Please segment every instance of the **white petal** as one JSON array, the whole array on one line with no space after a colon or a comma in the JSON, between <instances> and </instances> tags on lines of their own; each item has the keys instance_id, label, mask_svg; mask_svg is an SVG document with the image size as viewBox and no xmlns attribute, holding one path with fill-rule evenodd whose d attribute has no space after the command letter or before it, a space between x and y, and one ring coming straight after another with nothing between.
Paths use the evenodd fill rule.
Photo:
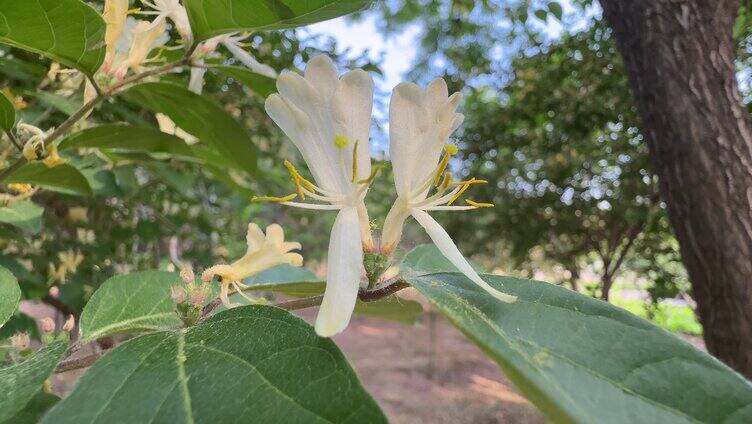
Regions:
<instances>
[{"instance_id":1,"label":"white petal","mask_svg":"<svg viewBox=\"0 0 752 424\"><path fill-rule=\"evenodd\" d=\"M443 255L466 276L471 280L496 298L504 302L510 303L515 301L516 297L501 292L495 289L482 279L460 252L448 234L439 223L432 218L428 213L418 209L413 209L412 215L425 230Z\"/></svg>"},{"instance_id":2,"label":"white petal","mask_svg":"<svg viewBox=\"0 0 752 424\"><path fill-rule=\"evenodd\" d=\"M318 90L321 95L327 97L332 96L336 89L339 82L339 78L337 68L329 57L324 54L320 54L311 59L307 64L304 72L305 78L314 87Z\"/></svg>"},{"instance_id":3,"label":"white petal","mask_svg":"<svg viewBox=\"0 0 752 424\"><path fill-rule=\"evenodd\" d=\"M356 303L359 288L363 255L357 209L349 207L340 211L333 226L330 238L328 256L327 282L324 297L315 324L315 330L321 337L330 337L342 331L347 327Z\"/></svg>"},{"instance_id":4,"label":"white petal","mask_svg":"<svg viewBox=\"0 0 752 424\"><path fill-rule=\"evenodd\" d=\"M394 89L390 104L390 155L393 167L396 187L399 195L408 196L426 180L435 170L448 135L446 128L451 126L451 122L444 122L440 120L442 108L447 104L446 87L443 81L435 80L429 87L427 92L423 92L417 85L409 83L401 83Z\"/></svg>"},{"instance_id":5,"label":"white petal","mask_svg":"<svg viewBox=\"0 0 752 424\"><path fill-rule=\"evenodd\" d=\"M204 77L207 69L202 66L200 67L193 67L191 68L189 84L189 90L197 94L201 94L203 90L204 82ZM204 65L203 60L199 60L197 64Z\"/></svg>"},{"instance_id":6,"label":"white petal","mask_svg":"<svg viewBox=\"0 0 752 424\"><path fill-rule=\"evenodd\" d=\"M233 55L237 59L245 66L251 70L251 71L270 78L277 78L277 72L272 67L265 64L262 64L255 59L251 54L243 49L235 43L225 39L222 43Z\"/></svg>"},{"instance_id":7,"label":"white petal","mask_svg":"<svg viewBox=\"0 0 752 424\"><path fill-rule=\"evenodd\" d=\"M373 101L373 95L374 85L371 76L365 71L359 69L348 72L344 75L334 95L333 104L333 113L338 125L337 133L347 136L352 145L347 147L350 153L346 158L346 166L352 170L352 150L356 141L358 142L357 169L358 173L356 180L367 178L371 172L371 166L369 150L369 138Z\"/></svg>"}]
</instances>

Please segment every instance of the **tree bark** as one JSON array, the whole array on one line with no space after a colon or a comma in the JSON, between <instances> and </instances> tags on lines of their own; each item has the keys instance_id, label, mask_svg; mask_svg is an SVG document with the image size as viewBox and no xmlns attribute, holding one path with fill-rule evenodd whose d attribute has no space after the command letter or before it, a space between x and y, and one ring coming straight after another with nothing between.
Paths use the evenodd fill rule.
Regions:
<instances>
[{"instance_id":1,"label":"tree bark","mask_svg":"<svg viewBox=\"0 0 752 424\"><path fill-rule=\"evenodd\" d=\"M670 220L680 243L683 261L690 275L708 350L746 376L752 379L752 190L752 125L748 112L743 105L736 80L733 28L739 6L739 0L600 0L602 6L626 65L655 170L660 180L661 195L666 203Z\"/></svg>"}]
</instances>

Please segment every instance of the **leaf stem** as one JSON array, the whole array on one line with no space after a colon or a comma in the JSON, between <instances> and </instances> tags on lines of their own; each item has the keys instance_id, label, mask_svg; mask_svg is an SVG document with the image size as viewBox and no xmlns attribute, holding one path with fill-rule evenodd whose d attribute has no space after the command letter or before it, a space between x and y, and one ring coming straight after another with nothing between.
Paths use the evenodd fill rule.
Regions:
<instances>
[{"instance_id":1,"label":"leaf stem","mask_svg":"<svg viewBox=\"0 0 752 424\"><path fill-rule=\"evenodd\" d=\"M14 146L22 153L23 149L18 140L13 133L9 130L5 130L5 132L8 137Z\"/></svg>"}]
</instances>

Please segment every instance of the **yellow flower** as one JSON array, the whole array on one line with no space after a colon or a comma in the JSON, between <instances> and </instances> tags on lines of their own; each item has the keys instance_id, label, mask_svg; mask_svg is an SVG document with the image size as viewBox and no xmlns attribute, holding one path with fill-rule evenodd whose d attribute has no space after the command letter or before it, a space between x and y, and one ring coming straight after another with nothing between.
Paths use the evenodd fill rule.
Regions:
<instances>
[{"instance_id":1,"label":"yellow flower","mask_svg":"<svg viewBox=\"0 0 752 424\"><path fill-rule=\"evenodd\" d=\"M265 234L255 223L249 224L246 238L248 247L246 254L241 258L231 264L222 264L213 266L205 270L202 274L202 281L209 282L214 276L218 276L221 287L220 297L224 305L228 307L237 306L229 301L228 297L230 285L241 295L253 303L254 301L243 294L242 289L249 287L241 282L245 278L252 276L270 268L283 264L287 264L298 267L302 266L303 258L300 254L291 251L302 248L299 242L284 242L284 232L281 226L274 224L268 226Z\"/></svg>"}]
</instances>

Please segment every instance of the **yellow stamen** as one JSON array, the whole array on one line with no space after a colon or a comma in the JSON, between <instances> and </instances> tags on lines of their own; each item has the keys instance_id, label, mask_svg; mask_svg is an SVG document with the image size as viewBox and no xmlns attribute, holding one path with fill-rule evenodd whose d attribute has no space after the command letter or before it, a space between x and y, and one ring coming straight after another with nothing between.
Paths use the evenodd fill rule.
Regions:
<instances>
[{"instance_id":1,"label":"yellow stamen","mask_svg":"<svg viewBox=\"0 0 752 424\"><path fill-rule=\"evenodd\" d=\"M310 192L316 192L316 186L311 182L302 176L299 171L295 168L293 164L287 160L285 160L284 165L288 170L292 177L295 184L300 185Z\"/></svg>"},{"instance_id":2,"label":"yellow stamen","mask_svg":"<svg viewBox=\"0 0 752 424\"><path fill-rule=\"evenodd\" d=\"M434 178L434 185L438 187L443 175L443 174L447 167L449 159L453 156L457 154L458 148L454 145L447 143L444 147L444 154L436 170Z\"/></svg>"},{"instance_id":3,"label":"yellow stamen","mask_svg":"<svg viewBox=\"0 0 752 424\"><path fill-rule=\"evenodd\" d=\"M351 182L355 183L357 179L358 171L358 162L357 157L359 142L359 140L356 140L353 150L352 159L352 177Z\"/></svg>"},{"instance_id":4,"label":"yellow stamen","mask_svg":"<svg viewBox=\"0 0 752 424\"><path fill-rule=\"evenodd\" d=\"M346 136L342 135L336 135L334 139L334 142L335 146L339 149L343 149L347 146L348 142L348 140Z\"/></svg>"},{"instance_id":5,"label":"yellow stamen","mask_svg":"<svg viewBox=\"0 0 752 424\"><path fill-rule=\"evenodd\" d=\"M383 164L378 164L374 166L373 165L371 172L371 173L368 178L359 180L358 179L357 184L371 184L382 170L384 166Z\"/></svg>"},{"instance_id":6,"label":"yellow stamen","mask_svg":"<svg viewBox=\"0 0 752 424\"><path fill-rule=\"evenodd\" d=\"M465 183L460 189L447 203L448 206L451 206L472 184L469 182L465 182Z\"/></svg>"},{"instance_id":7,"label":"yellow stamen","mask_svg":"<svg viewBox=\"0 0 752 424\"><path fill-rule=\"evenodd\" d=\"M451 185L456 186L467 185L465 184L470 185L487 184L489 182L486 180L477 179L473 177L469 180L465 181L459 181L451 183Z\"/></svg>"},{"instance_id":8,"label":"yellow stamen","mask_svg":"<svg viewBox=\"0 0 752 424\"><path fill-rule=\"evenodd\" d=\"M446 145L445 143L444 149L447 154L451 156L455 155L458 153L458 149L456 145L451 144L447 143Z\"/></svg>"},{"instance_id":9,"label":"yellow stamen","mask_svg":"<svg viewBox=\"0 0 752 424\"><path fill-rule=\"evenodd\" d=\"M451 173L447 172L448 173L445 173L444 177L441 183L438 188L442 193L447 190L447 189L452 183L452 177Z\"/></svg>"},{"instance_id":10,"label":"yellow stamen","mask_svg":"<svg viewBox=\"0 0 752 424\"><path fill-rule=\"evenodd\" d=\"M281 203L291 201L298 196L295 192L291 194L283 197L265 196L255 196L250 200L253 202L270 202Z\"/></svg>"},{"instance_id":11,"label":"yellow stamen","mask_svg":"<svg viewBox=\"0 0 752 424\"><path fill-rule=\"evenodd\" d=\"M141 9L142 8L132 8L127 11L127 15L131 15L135 14L140 13Z\"/></svg>"},{"instance_id":12,"label":"yellow stamen","mask_svg":"<svg viewBox=\"0 0 752 424\"><path fill-rule=\"evenodd\" d=\"M496 206L492 203L486 203L476 202L472 200L466 198L465 202L469 205L478 208L492 208Z\"/></svg>"}]
</instances>

